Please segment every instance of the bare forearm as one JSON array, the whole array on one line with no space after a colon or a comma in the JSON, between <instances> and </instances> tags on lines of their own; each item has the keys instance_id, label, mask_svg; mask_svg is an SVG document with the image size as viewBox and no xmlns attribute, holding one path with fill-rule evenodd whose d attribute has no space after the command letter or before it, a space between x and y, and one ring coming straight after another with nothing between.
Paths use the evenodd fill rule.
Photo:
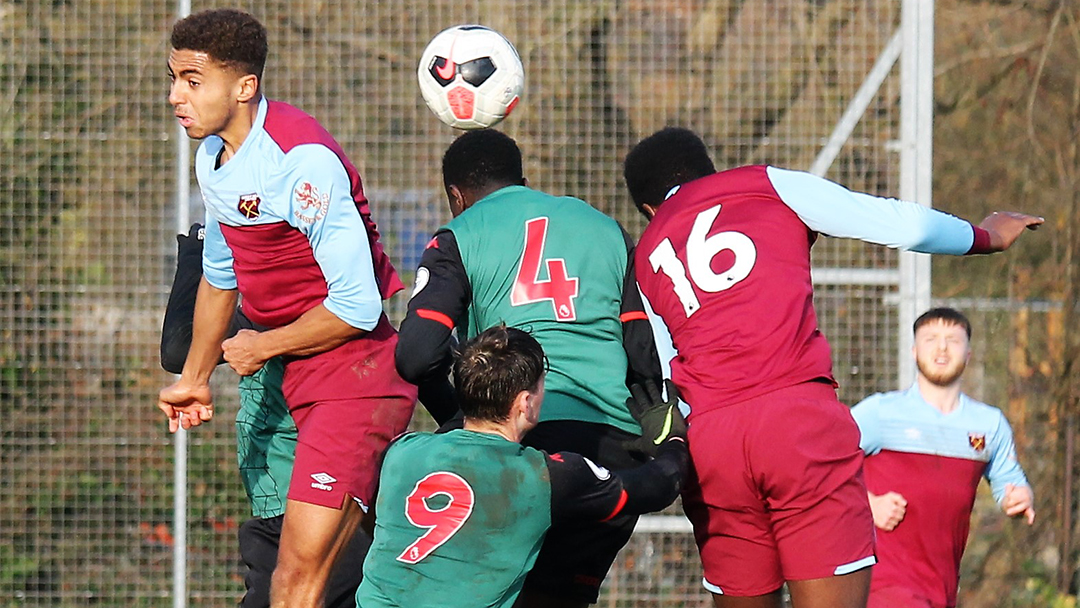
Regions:
<instances>
[{"instance_id":1,"label":"bare forearm","mask_svg":"<svg viewBox=\"0 0 1080 608\"><path fill-rule=\"evenodd\" d=\"M266 360L279 355L306 356L325 352L367 332L349 325L320 304L305 313L295 321L285 326L258 334L257 347L261 359Z\"/></svg>"},{"instance_id":2,"label":"bare forearm","mask_svg":"<svg viewBox=\"0 0 1080 608\"><path fill-rule=\"evenodd\" d=\"M193 323L191 345L182 373L182 378L188 381L205 385L220 360L222 351L221 346L236 306L237 294L236 290L224 290L213 287L203 278L200 283L196 300Z\"/></svg>"}]
</instances>

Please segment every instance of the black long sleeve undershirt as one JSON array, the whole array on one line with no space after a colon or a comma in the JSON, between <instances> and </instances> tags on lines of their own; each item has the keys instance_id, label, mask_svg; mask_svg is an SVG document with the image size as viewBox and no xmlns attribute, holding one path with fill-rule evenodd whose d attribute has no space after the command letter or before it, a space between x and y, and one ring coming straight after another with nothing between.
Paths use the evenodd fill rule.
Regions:
<instances>
[{"instance_id":1,"label":"black long sleeve undershirt","mask_svg":"<svg viewBox=\"0 0 1080 608\"><path fill-rule=\"evenodd\" d=\"M659 357L652 328L646 313L642 297L637 285L635 271L635 246L631 238L624 229L623 233L628 257L626 274L624 278L620 315L623 337L623 346L628 359L627 385L642 384L647 380L660 385L663 379Z\"/></svg>"},{"instance_id":2,"label":"black long sleeve undershirt","mask_svg":"<svg viewBox=\"0 0 1080 608\"><path fill-rule=\"evenodd\" d=\"M565 452L549 455L548 466L552 491L552 520L575 519L607 520L620 514L640 514L662 510L673 502L680 492L689 459L687 447L684 441L670 439L662 445L654 459L636 468L612 472L596 465L584 457L574 453Z\"/></svg>"},{"instance_id":3,"label":"black long sleeve undershirt","mask_svg":"<svg viewBox=\"0 0 1080 608\"><path fill-rule=\"evenodd\" d=\"M428 387L421 400L440 424L454 415L459 408L448 375L452 364L455 345L453 330L462 323L471 300L471 290L453 233L446 231L439 231L423 253L413 294L410 300L407 314L400 327L395 357L396 369L403 379L414 384Z\"/></svg>"}]
</instances>

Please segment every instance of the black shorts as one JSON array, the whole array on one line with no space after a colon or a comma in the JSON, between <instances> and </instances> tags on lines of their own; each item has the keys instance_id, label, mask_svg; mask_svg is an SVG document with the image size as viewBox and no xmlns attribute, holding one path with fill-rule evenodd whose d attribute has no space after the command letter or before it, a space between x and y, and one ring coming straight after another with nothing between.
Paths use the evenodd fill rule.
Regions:
<instances>
[{"instance_id":1,"label":"black shorts","mask_svg":"<svg viewBox=\"0 0 1080 608\"><path fill-rule=\"evenodd\" d=\"M582 522L559 523L548 531L535 564L524 583L523 592L535 591L547 595L596 603L601 585L618 553L631 537L637 520L637 515L620 515L606 522ZM644 463L644 457L629 451L623 446L626 442L634 440L636 436L608 425L576 421L550 421L541 423L526 435L522 444L552 453L563 451L576 452L613 471L634 468Z\"/></svg>"},{"instance_id":2,"label":"black shorts","mask_svg":"<svg viewBox=\"0 0 1080 608\"><path fill-rule=\"evenodd\" d=\"M239 531L239 547L242 560L248 568L245 578L246 591L240 603L240 608L268 608L270 604L270 588L272 573L276 565L283 520L283 515L271 518L252 518L243 523ZM327 585L325 597L327 608L356 608L355 594L362 578L362 564L371 543L371 537L362 529L358 528L354 537L339 557Z\"/></svg>"}]
</instances>

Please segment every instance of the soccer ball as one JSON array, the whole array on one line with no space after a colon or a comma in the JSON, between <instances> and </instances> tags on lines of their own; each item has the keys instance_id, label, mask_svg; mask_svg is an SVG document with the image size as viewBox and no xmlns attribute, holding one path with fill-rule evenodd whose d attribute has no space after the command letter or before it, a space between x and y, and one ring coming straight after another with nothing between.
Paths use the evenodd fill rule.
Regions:
<instances>
[{"instance_id":1,"label":"soccer ball","mask_svg":"<svg viewBox=\"0 0 1080 608\"><path fill-rule=\"evenodd\" d=\"M434 37L423 52L418 68L419 86L425 102L440 120L452 127L467 130L491 127L507 117L517 104L524 87L524 71L517 51L507 39L494 30L478 25L460 25L446 29Z\"/></svg>"}]
</instances>

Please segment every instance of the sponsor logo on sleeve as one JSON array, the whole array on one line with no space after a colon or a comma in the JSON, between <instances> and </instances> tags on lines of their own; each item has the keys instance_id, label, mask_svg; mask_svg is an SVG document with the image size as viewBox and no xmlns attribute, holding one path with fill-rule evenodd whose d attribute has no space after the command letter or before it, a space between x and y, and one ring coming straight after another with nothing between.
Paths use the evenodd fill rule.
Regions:
<instances>
[{"instance_id":1,"label":"sponsor logo on sleeve","mask_svg":"<svg viewBox=\"0 0 1080 608\"><path fill-rule=\"evenodd\" d=\"M312 224L323 218L326 214L330 203L330 195L322 193L313 185L309 182L304 182L294 190L294 196L299 208L294 211L294 217L303 223Z\"/></svg>"},{"instance_id":2,"label":"sponsor logo on sleeve","mask_svg":"<svg viewBox=\"0 0 1080 608\"><path fill-rule=\"evenodd\" d=\"M248 220L253 221L259 217L261 213L259 208L262 199L255 193L241 195L237 207L238 211Z\"/></svg>"}]
</instances>

